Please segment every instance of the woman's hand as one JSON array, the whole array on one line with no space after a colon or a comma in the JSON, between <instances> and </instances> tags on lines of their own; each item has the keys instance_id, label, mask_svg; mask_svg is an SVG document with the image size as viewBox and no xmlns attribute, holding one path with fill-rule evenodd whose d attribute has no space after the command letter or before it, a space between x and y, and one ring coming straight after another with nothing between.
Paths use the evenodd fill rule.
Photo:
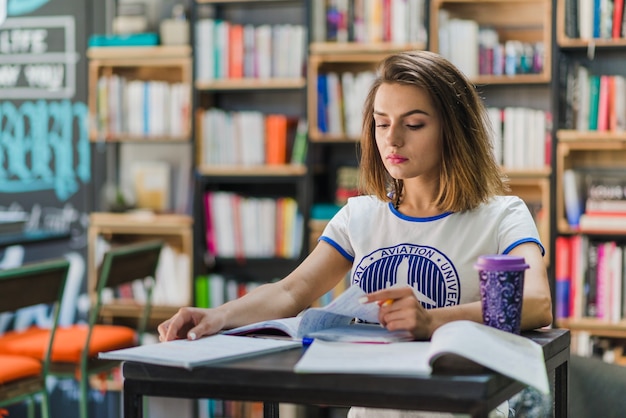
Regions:
<instances>
[{"instance_id":1,"label":"woman's hand","mask_svg":"<svg viewBox=\"0 0 626 418\"><path fill-rule=\"evenodd\" d=\"M371 293L367 295L367 302L376 302L380 305L380 309L378 318L381 325L391 331L400 330L407 330L412 334L415 339L429 339L432 335L432 319L430 313L421 304L412 288L408 286L400 286L396 287L392 287Z\"/></svg>"},{"instance_id":2,"label":"woman's hand","mask_svg":"<svg viewBox=\"0 0 626 418\"><path fill-rule=\"evenodd\" d=\"M215 334L221 330L225 323L225 317L216 309L211 309L188 307L184 307L179 309L177 313L169 319L163 322L158 326L159 338L162 342L186 338L190 340L194 340L203 336Z\"/></svg>"}]
</instances>

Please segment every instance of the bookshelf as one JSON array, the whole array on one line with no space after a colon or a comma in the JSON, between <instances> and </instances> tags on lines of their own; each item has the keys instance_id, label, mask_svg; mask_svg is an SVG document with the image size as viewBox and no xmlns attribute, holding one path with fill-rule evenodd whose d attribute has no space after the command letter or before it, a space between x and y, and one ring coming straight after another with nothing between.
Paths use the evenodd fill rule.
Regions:
<instances>
[{"instance_id":1,"label":"bookshelf","mask_svg":"<svg viewBox=\"0 0 626 418\"><path fill-rule=\"evenodd\" d=\"M583 10L584 5L568 0L557 0L556 5L556 61L559 65L555 95L558 99L556 124L555 183L555 227L557 238L561 244L555 255L571 261L557 270L557 325L572 329L574 350L590 355L592 351L623 365L623 343L626 338L626 327L624 323L623 296L624 267L623 258L626 234L618 228L606 228L590 227L574 213L574 209L589 216L585 201L588 194L588 180L591 173L608 185L609 178L615 174L626 180L623 164L626 153L626 135L623 124L625 110L606 91L615 90L615 97L624 95L619 83L626 75L623 56L626 49L626 40L622 31L623 16L613 16L608 25L596 29L593 24L595 9ZM626 225L626 216L617 215L618 222ZM575 178L577 187L571 187L570 178ZM619 300L611 298L610 293L620 296ZM618 25L613 34L613 21ZM607 89L601 86L605 83L612 87Z\"/></svg>"},{"instance_id":2,"label":"bookshelf","mask_svg":"<svg viewBox=\"0 0 626 418\"><path fill-rule=\"evenodd\" d=\"M154 331L157 324L169 318L176 313L180 305L191 305L191 273L190 268L193 256L192 233L192 221L190 217L185 215L168 214L158 215L154 214L110 213L94 212L90 214L88 233L89 248L87 273L88 281L88 287L90 294L95 291L98 267L98 255L104 250L97 245L101 238L112 246L127 244L140 241L161 240L174 251L181 263L177 266L187 265L188 274L164 275L160 277L157 269L156 287L170 289L182 292L174 297L173 302L169 303L157 294L164 294L155 287L155 298L150 318ZM101 311L104 322L135 321L141 316L143 306L132 299L117 298L104 304ZM162 287L161 281L175 282Z\"/></svg>"},{"instance_id":3,"label":"bookshelf","mask_svg":"<svg viewBox=\"0 0 626 418\"><path fill-rule=\"evenodd\" d=\"M179 46L128 47L93 47L88 49L87 54L89 61L89 93L88 104L91 121L90 128L90 140L94 142L110 141L119 142L134 140L187 141L190 137L190 119L191 51L189 45ZM142 90L147 90L155 100L159 98L153 94L166 94L173 106L166 108L149 107L153 102L145 103L126 96L136 95L132 84ZM160 119L166 122L161 127L153 122ZM141 121L140 126L133 125L133 119ZM132 103L123 100L134 100Z\"/></svg>"},{"instance_id":4,"label":"bookshelf","mask_svg":"<svg viewBox=\"0 0 626 418\"><path fill-rule=\"evenodd\" d=\"M305 153L293 153L297 136L301 146L309 141L303 124L306 120L306 78L305 67L307 24L307 5L301 1L217 1L195 0L192 5L193 57L193 127L196 181L194 193L194 215L197 220L194 227L194 243L198 250L194 262L195 278L216 275L235 280L241 284L267 282L284 276L296 266L306 253L305 224L303 220L308 214L309 175ZM276 237L274 251L253 247L250 241L260 227L269 228L263 235L271 234ZM278 251L281 232L276 229L283 222L290 236L292 252L287 255ZM294 213L292 202L296 203L294 221L280 214L284 200L289 200L290 213ZM231 225L229 237L222 234L220 224ZM228 200L228 208L219 210L214 204L223 204L224 199ZM235 214L227 219L220 217L225 213Z\"/></svg>"},{"instance_id":5,"label":"bookshelf","mask_svg":"<svg viewBox=\"0 0 626 418\"><path fill-rule=\"evenodd\" d=\"M361 129L361 108L377 65L384 57L392 53L409 50L424 50L427 46L426 16L427 2L419 0L404 2L360 2L361 9L355 7L356 2L346 2L336 7L324 2L313 2L311 13L311 32L308 57L308 84L307 93L310 148L310 167L314 187L312 192L313 206L309 226L311 247L315 245L328 220L347 197L341 194L356 186L355 179L343 181L342 170L356 170L358 163L358 145ZM342 16L336 20L331 16Z\"/></svg>"},{"instance_id":6,"label":"bookshelf","mask_svg":"<svg viewBox=\"0 0 626 418\"><path fill-rule=\"evenodd\" d=\"M494 126L497 156L510 180L511 192L525 200L533 214L546 252L544 259L550 264L553 240L550 226L552 166L551 162L552 144L551 112L552 48L552 2L548 0L482 0L477 1L457 0L433 0L430 4L430 18L429 31L430 49L445 56L462 69L479 90L490 112ZM531 126L541 126L535 130L527 129ZM508 134L521 131L521 135Z\"/></svg>"},{"instance_id":7,"label":"bookshelf","mask_svg":"<svg viewBox=\"0 0 626 418\"><path fill-rule=\"evenodd\" d=\"M193 259L192 236L192 218L184 213L188 197L183 191L188 187L191 174L191 49L188 45L175 46L125 47L91 47L87 52L89 63L88 78L89 137L92 148L92 161L94 176L94 212L90 214L88 236L88 258L87 275L89 292L93 293L96 279L98 256L103 244L112 246L150 239L162 239L175 255L179 267L185 264L190 267ZM141 304L131 300L118 298L103 306L103 319L108 322L136 321L141 315ZM157 324L173 315L181 304L191 304L191 295L190 291L169 303L165 300L156 300L151 313L151 325L155 329ZM137 163L167 167L163 181L138 182L135 178ZM189 273L177 279L182 281L181 289L191 289L191 274L188 266ZM135 213L129 210L137 208L145 210Z\"/></svg>"}]
</instances>

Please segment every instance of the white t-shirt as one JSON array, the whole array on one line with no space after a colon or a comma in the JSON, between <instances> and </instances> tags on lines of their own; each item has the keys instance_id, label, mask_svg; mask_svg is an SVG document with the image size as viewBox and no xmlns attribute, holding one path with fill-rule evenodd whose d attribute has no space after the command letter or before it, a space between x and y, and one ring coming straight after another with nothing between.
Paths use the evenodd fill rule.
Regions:
<instances>
[{"instance_id":1,"label":"white t-shirt","mask_svg":"<svg viewBox=\"0 0 626 418\"><path fill-rule=\"evenodd\" d=\"M360 196L349 199L347 204L331 219L320 239L332 245L353 264L350 283L357 284L368 293L400 283L410 285L417 291L423 306L427 309L461 304L479 300L478 272L473 268L478 256L488 254L506 254L518 245L527 242L536 242L544 253L535 223L526 205L520 198L512 196L499 196L473 210L459 213L448 213L426 218L415 218L401 214L388 202L383 202L372 196Z\"/></svg>"},{"instance_id":2,"label":"white t-shirt","mask_svg":"<svg viewBox=\"0 0 626 418\"><path fill-rule=\"evenodd\" d=\"M526 205L520 198L512 196L499 196L471 211L460 213L448 213L426 218L415 218L401 214L388 202L383 202L372 196L360 196L349 199L347 204L332 218L320 238L334 247L352 263L351 282L369 293L399 283L408 284L416 290L423 305L427 309L461 304L480 300L478 274L473 265L481 254L506 254L522 243L535 242L544 254L535 223ZM410 418L459 417L465 415L414 411L405 411L352 407L347 418ZM508 417L508 401L489 413L489 417Z\"/></svg>"}]
</instances>

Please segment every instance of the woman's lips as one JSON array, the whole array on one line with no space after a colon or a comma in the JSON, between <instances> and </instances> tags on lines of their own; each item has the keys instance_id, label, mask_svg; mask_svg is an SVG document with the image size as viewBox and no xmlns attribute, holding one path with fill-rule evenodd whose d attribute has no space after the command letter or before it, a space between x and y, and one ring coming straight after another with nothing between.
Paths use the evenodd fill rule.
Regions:
<instances>
[{"instance_id":1,"label":"woman's lips","mask_svg":"<svg viewBox=\"0 0 626 418\"><path fill-rule=\"evenodd\" d=\"M399 164L404 162L408 160L409 159L398 155L393 154L388 156L387 155L387 159L390 163L395 164Z\"/></svg>"}]
</instances>

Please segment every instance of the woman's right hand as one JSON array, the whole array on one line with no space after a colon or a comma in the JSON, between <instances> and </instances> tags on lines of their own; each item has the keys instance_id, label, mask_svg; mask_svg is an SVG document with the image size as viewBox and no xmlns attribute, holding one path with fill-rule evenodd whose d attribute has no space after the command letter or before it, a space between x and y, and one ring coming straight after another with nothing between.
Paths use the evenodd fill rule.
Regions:
<instances>
[{"instance_id":1,"label":"woman's right hand","mask_svg":"<svg viewBox=\"0 0 626 418\"><path fill-rule=\"evenodd\" d=\"M210 309L190 307L184 307L179 309L177 313L169 319L163 322L158 326L159 338L162 342L178 339L185 339L194 340L203 336L215 334L221 330L225 323L225 317L217 309Z\"/></svg>"}]
</instances>

